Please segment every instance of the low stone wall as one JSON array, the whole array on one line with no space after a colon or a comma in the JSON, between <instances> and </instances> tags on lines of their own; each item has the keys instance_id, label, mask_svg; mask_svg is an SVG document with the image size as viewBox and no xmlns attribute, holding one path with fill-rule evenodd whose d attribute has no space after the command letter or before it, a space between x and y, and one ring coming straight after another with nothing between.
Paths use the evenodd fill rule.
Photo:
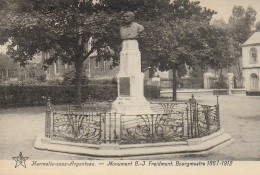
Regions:
<instances>
[{"instance_id":1,"label":"low stone wall","mask_svg":"<svg viewBox=\"0 0 260 175\"><path fill-rule=\"evenodd\" d=\"M233 89L231 90L232 94L244 94L245 95L246 94L246 90L244 89Z\"/></svg>"},{"instance_id":2,"label":"low stone wall","mask_svg":"<svg viewBox=\"0 0 260 175\"><path fill-rule=\"evenodd\" d=\"M226 89L214 89L213 91L213 95L228 95L228 90Z\"/></svg>"},{"instance_id":3,"label":"low stone wall","mask_svg":"<svg viewBox=\"0 0 260 175\"><path fill-rule=\"evenodd\" d=\"M184 90L177 90L177 94L180 95L190 95L194 94L201 95L227 95L227 89L186 89ZM168 89L166 90L161 90L160 93L160 97L167 98L173 97L172 96L172 90ZM244 95L246 94L246 90L244 89L232 89L231 91L232 95ZM258 94L254 92L249 92L247 91L248 94ZM259 93L260 95L260 92L258 92Z\"/></svg>"},{"instance_id":4,"label":"low stone wall","mask_svg":"<svg viewBox=\"0 0 260 175\"><path fill-rule=\"evenodd\" d=\"M246 91L246 95L249 96L260 96L260 91Z\"/></svg>"},{"instance_id":5,"label":"low stone wall","mask_svg":"<svg viewBox=\"0 0 260 175\"><path fill-rule=\"evenodd\" d=\"M196 90L190 89L191 90L187 89L185 90L177 90L177 94L180 95L186 95L190 96L193 94L210 95L214 94L213 93L213 89L200 89ZM160 91L160 97L169 98L167 97L172 97L172 90L162 90L164 91Z\"/></svg>"}]
</instances>

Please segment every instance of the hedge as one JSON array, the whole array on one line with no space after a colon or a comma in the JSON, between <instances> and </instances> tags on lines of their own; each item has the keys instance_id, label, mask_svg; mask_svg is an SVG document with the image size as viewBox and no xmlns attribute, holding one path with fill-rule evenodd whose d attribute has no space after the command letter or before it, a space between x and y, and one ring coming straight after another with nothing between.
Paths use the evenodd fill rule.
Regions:
<instances>
[{"instance_id":1,"label":"hedge","mask_svg":"<svg viewBox=\"0 0 260 175\"><path fill-rule=\"evenodd\" d=\"M46 99L50 96L52 104L73 104L75 97L75 86L0 86L0 108L16 107L37 106L44 106L46 103ZM82 87L82 101L86 101L89 96L93 99L97 101L102 101L115 100L117 96L117 85L87 85ZM159 87L151 86L144 86L144 94L146 98L159 98L160 94L160 90Z\"/></svg>"},{"instance_id":2,"label":"hedge","mask_svg":"<svg viewBox=\"0 0 260 175\"><path fill-rule=\"evenodd\" d=\"M246 95L249 96L260 96L260 91L246 91Z\"/></svg>"},{"instance_id":3,"label":"hedge","mask_svg":"<svg viewBox=\"0 0 260 175\"><path fill-rule=\"evenodd\" d=\"M213 95L227 95L228 94L228 90L226 89L214 89L213 91Z\"/></svg>"}]
</instances>

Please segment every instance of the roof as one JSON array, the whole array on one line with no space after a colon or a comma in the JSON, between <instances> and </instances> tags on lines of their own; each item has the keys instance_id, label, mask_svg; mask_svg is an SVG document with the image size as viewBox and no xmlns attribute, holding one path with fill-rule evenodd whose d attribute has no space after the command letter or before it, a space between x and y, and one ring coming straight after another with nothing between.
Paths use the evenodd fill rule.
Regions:
<instances>
[{"instance_id":1,"label":"roof","mask_svg":"<svg viewBox=\"0 0 260 175\"><path fill-rule=\"evenodd\" d=\"M243 45L242 43L242 48L243 46L254 45L258 45L259 44L260 46L260 32L255 32Z\"/></svg>"}]
</instances>

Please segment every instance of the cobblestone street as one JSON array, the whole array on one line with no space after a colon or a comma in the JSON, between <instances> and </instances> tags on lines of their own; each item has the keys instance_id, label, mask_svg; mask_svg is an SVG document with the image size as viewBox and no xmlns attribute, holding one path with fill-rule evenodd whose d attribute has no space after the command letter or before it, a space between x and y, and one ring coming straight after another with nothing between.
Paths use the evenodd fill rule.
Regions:
<instances>
[{"instance_id":1,"label":"cobblestone street","mask_svg":"<svg viewBox=\"0 0 260 175\"><path fill-rule=\"evenodd\" d=\"M206 155L177 157L171 155L166 155L159 157L157 155L156 159L179 159L188 160L188 159L197 160L260 160L260 97L253 97L239 95L235 96L219 96L220 110L221 124L225 132L231 135L233 139L233 143L221 147ZM43 151L34 149L33 146L37 135L44 132L44 122L45 112L44 114L45 107L34 107L36 108L31 108L9 109L0 111L0 148L1 152L0 159L12 159L13 156L17 156L21 152L32 160L51 159L92 159L88 157L54 152ZM199 103L212 105L216 104L216 96L208 95L195 96ZM190 96L179 96L179 101L187 100Z\"/></svg>"}]
</instances>

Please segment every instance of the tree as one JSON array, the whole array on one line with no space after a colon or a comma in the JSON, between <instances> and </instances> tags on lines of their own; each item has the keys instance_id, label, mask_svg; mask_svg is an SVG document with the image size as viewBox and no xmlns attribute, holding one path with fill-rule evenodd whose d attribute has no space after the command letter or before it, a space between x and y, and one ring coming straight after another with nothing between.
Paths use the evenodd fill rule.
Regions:
<instances>
[{"instance_id":1,"label":"tree","mask_svg":"<svg viewBox=\"0 0 260 175\"><path fill-rule=\"evenodd\" d=\"M146 30L143 39L142 37L140 46L141 52L147 64L151 67L158 67L160 71L168 70L172 70L173 74L173 102L177 99L176 91L177 79L177 70L184 64L189 66L198 65L204 66L209 58L211 50L207 38L209 34L210 23L209 25L212 15L216 12L199 6L199 2L191 2L188 0L177 0L162 9L164 13L156 19L151 21L143 21L143 24Z\"/></svg>"},{"instance_id":2,"label":"tree","mask_svg":"<svg viewBox=\"0 0 260 175\"><path fill-rule=\"evenodd\" d=\"M2 17L0 21L0 44L4 44L8 41L10 42L7 53L17 62L22 66L28 65L28 61L34 59L34 55L40 52L47 52L54 49L54 54L49 59L45 60L46 67L58 59L62 59L63 63L74 63L76 71L76 88L77 104L81 103L81 82L83 62L87 59L88 56L96 50L101 53L107 45L106 40L108 32L114 28L108 27L116 15L112 12L108 12L102 11L102 4L93 4L91 0L17 0L7 1L2 0L6 8L0 9ZM91 50L86 48L86 44L91 38L93 38L92 46ZM110 40L109 44L114 41ZM103 54L105 57L107 54Z\"/></svg>"},{"instance_id":3,"label":"tree","mask_svg":"<svg viewBox=\"0 0 260 175\"><path fill-rule=\"evenodd\" d=\"M256 32L260 32L260 21L258 21L255 26L256 28Z\"/></svg>"},{"instance_id":4,"label":"tree","mask_svg":"<svg viewBox=\"0 0 260 175\"><path fill-rule=\"evenodd\" d=\"M233 9L232 14L229 19L229 22L231 34L233 40L234 50L234 54L236 59L236 63L238 71L240 74L240 78L242 78L242 74L241 67L240 58L242 54L241 48L240 45L242 44L251 36L253 27L254 27L254 23L256 19L256 12L250 5L246 10L241 6L234 6Z\"/></svg>"},{"instance_id":5,"label":"tree","mask_svg":"<svg viewBox=\"0 0 260 175\"><path fill-rule=\"evenodd\" d=\"M212 23L211 34L209 38L208 38L210 46L211 49L212 47L211 55L209 59L207 64L212 68L216 70L220 69L221 75L222 77L222 69L224 68L228 68L236 63L236 59L234 53L233 39L232 39L228 24L227 24L223 21L221 21L217 20Z\"/></svg>"},{"instance_id":6,"label":"tree","mask_svg":"<svg viewBox=\"0 0 260 175\"><path fill-rule=\"evenodd\" d=\"M46 51L53 49L56 53L45 62L49 65L58 58L62 59L64 63L74 63L76 70L76 84L77 103L81 103L81 88L82 66L87 57L96 50L98 54L98 59L108 59L112 57L115 65L119 63L119 58L121 39L119 38L120 18L122 11L134 11L136 15L136 20L145 27L145 33L139 37L140 48L142 55L142 68L146 69L147 67L156 68L160 70L172 70L174 83L173 92L173 100L176 100L176 80L177 78L176 71L181 68L185 64L189 66L198 65L203 66L207 64L213 49L209 43L212 35L212 29L209 23L215 11L199 6L199 2L191 2L188 0L176 0L171 3L170 0L100 0L99 3L93 4L91 0L14 0L10 1L2 0L7 4L5 8L0 11L3 16L0 21L0 43L5 43L10 39L11 43L8 48L8 54L22 65L25 65L37 52ZM93 37L92 49L86 49L85 44ZM112 49L115 54L110 54Z\"/></svg>"},{"instance_id":7,"label":"tree","mask_svg":"<svg viewBox=\"0 0 260 175\"><path fill-rule=\"evenodd\" d=\"M96 51L98 54L98 59L108 59L112 58L115 66L119 63L119 54L121 41L119 37L120 15L122 15L122 11L131 10L141 12L137 14L142 15L143 19L150 19L162 12L157 10L170 2L166 0L141 0L122 0L118 1L106 0L100 0L99 3L92 3L92 0L14 0L10 1L6 0L1 0L5 7L0 9L1 16L0 23L0 45L10 41L7 53L17 62L22 66L26 65L28 61L34 59L34 55L39 52L46 52L53 50L54 54L45 61L46 67L58 59L62 59L63 63L74 63L76 72L76 79L75 84L76 88L77 104L81 103L81 83L83 63L92 52ZM92 48L85 48L86 44L92 37ZM115 54L111 54L112 49Z\"/></svg>"},{"instance_id":8,"label":"tree","mask_svg":"<svg viewBox=\"0 0 260 175\"><path fill-rule=\"evenodd\" d=\"M4 79L7 80L9 76L10 77L12 73L16 71L17 67L17 64L14 63L13 60L11 60L9 56L4 54L0 53L0 71L1 81L3 84Z\"/></svg>"}]
</instances>

